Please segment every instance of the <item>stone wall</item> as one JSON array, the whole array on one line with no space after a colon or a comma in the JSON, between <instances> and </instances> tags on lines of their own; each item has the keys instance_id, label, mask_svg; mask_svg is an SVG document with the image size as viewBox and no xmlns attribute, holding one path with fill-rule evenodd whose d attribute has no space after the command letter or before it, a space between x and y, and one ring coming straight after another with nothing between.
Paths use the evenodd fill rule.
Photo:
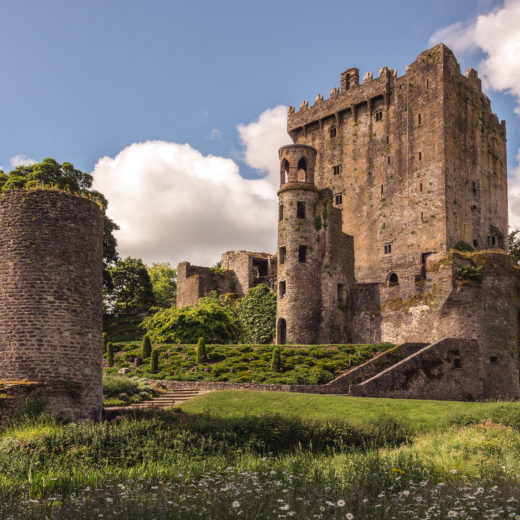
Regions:
<instances>
[{"instance_id":1,"label":"stone wall","mask_svg":"<svg viewBox=\"0 0 520 520\"><path fill-rule=\"evenodd\" d=\"M92 201L62 192L50 190L11 190L0 192L0 262L2 266L0 273L0 380L27 380L39 383L43 389L39 394L48 412L79 420L100 418L102 401L101 370L103 220L99 206Z\"/></svg>"}]
</instances>

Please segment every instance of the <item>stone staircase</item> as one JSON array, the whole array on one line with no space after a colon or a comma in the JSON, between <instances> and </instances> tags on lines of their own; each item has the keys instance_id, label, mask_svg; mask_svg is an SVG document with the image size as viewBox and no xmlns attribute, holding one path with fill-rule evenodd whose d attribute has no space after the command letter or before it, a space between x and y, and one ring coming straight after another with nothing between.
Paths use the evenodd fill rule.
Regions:
<instances>
[{"instance_id":1,"label":"stone staircase","mask_svg":"<svg viewBox=\"0 0 520 520\"><path fill-rule=\"evenodd\" d=\"M165 409L174 406L178 406L190 399L199 395L206 393L207 391L195 389L177 389L175 390L170 390L151 400L141 402L132 406L132 408L156 408Z\"/></svg>"}]
</instances>

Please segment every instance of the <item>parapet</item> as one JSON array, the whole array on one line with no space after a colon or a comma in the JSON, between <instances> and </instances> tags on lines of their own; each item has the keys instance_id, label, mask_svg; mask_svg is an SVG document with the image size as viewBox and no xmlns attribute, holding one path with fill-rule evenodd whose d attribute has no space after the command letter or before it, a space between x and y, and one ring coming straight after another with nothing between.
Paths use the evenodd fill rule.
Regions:
<instances>
[{"instance_id":1,"label":"parapet","mask_svg":"<svg viewBox=\"0 0 520 520\"><path fill-rule=\"evenodd\" d=\"M307 145L298 145L294 144L284 146L279 149L280 169L280 186L282 187L288 184L305 184L309 186L314 186L314 175L317 152L315 148Z\"/></svg>"}]
</instances>

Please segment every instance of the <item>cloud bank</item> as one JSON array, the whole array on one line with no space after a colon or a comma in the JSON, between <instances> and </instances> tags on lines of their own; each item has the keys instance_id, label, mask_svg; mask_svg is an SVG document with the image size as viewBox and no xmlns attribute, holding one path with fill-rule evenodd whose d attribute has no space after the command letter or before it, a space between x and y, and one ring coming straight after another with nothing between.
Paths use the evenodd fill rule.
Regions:
<instances>
[{"instance_id":1,"label":"cloud bank","mask_svg":"<svg viewBox=\"0 0 520 520\"><path fill-rule=\"evenodd\" d=\"M154 141L135 143L125 148L114 157L103 157L97 163L92 173L94 177L94 188L105 194L109 201L109 215L122 227L117 234L119 255L141 257L146 263L166 261L176 264L183 259L201 265L210 265L219 260L222 252L229 249L243 249L265 251L274 251L276 247L276 199L278 163L277 149L290 141L286 129L286 107L278 106L262 113L257 121L238 126L239 137L243 147L242 158L246 164L259 172L259 178L250 180L242 177L237 163L233 159L202 154L188 144Z\"/></svg>"},{"instance_id":2,"label":"cloud bank","mask_svg":"<svg viewBox=\"0 0 520 520\"><path fill-rule=\"evenodd\" d=\"M430 44L435 44L443 41L457 53L466 53L478 50L484 52L484 58L480 61L478 68L485 88L504 92L514 96L517 103L515 111L520 116L520 0L505 0L504 4L488 13L480 15L476 19L457 23L437 31L430 40ZM520 227L520 165L510 172L509 191L509 211L511 228ZM517 163L520 163L520 149L517 153Z\"/></svg>"},{"instance_id":3,"label":"cloud bank","mask_svg":"<svg viewBox=\"0 0 520 520\"><path fill-rule=\"evenodd\" d=\"M15 156L10 159L11 166L12 168L16 168L19 166L29 166L33 164L36 164L36 161L22 154L20 154Z\"/></svg>"}]
</instances>

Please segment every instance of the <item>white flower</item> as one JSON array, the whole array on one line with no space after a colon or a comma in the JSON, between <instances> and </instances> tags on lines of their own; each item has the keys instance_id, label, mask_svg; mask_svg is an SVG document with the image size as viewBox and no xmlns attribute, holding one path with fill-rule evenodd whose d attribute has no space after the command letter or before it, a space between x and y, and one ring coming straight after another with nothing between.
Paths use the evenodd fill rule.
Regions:
<instances>
[{"instance_id":1,"label":"white flower","mask_svg":"<svg viewBox=\"0 0 520 520\"><path fill-rule=\"evenodd\" d=\"M354 519L354 515L353 514L349 512L349 513L346 514L346 516L347 520L352 520Z\"/></svg>"},{"instance_id":2,"label":"white flower","mask_svg":"<svg viewBox=\"0 0 520 520\"><path fill-rule=\"evenodd\" d=\"M456 469L452 469L451 471L450 469L450 474L457 474L457 470Z\"/></svg>"},{"instance_id":3,"label":"white flower","mask_svg":"<svg viewBox=\"0 0 520 520\"><path fill-rule=\"evenodd\" d=\"M451 510L449 511L447 516L450 518L456 517L457 515L458 514L454 511Z\"/></svg>"},{"instance_id":4,"label":"white flower","mask_svg":"<svg viewBox=\"0 0 520 520\"><path fill-rule=\"evenodd\" d=\"M236 500L232 503L232 507L235 508L241 507L240 506L240 502Z\"/></svg>"},{"instance_id":5,"label":"white flower","mask_svg":"<svg viewBox=\"0 0 520 520\"><path fill-rule=\"evenodd\" d=\"M405 496L409 496L410 492L409 490L405 490L401 493Z\"/></svg>"},{"instance_id":6,"label":"white flower","mask_svg":"<svg viewBox=\"0 0 520 520\"><path fill-rule=\"evenodd\" d=\"M342 507L346 506L345 505L345 501L342 499L341 499L337 501L337 506Z\"/></svg>"},{"instance_id":7,"label":"white flower","mask_svg":"<svg viewBox=\"0 0 520 520\"><path fill-rule=\"evenodd\" d=\"M108 498L107 496L106 501L110 503L113 502L113 499L109 497Z\"/></svg>"},{"instance_id":8,"label":"white flower","mask_svg":"<svg viewBox=\"0 0 520 520\"><path fill-rule=\"evenodd\" d=\"M289 505L287 504L286 504L282 506L281 505L280 509L285 511L289 509Z\"/></svg>"}]
</instances>

